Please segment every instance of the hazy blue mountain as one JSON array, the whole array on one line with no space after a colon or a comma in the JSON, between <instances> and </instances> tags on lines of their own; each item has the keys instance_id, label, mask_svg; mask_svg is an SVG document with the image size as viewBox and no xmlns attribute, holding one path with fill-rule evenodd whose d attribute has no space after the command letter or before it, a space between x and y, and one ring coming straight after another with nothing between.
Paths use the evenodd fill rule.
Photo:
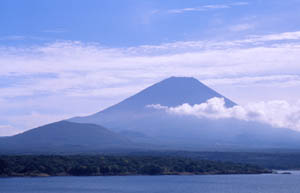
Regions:
<instances>
[{"instance_id":1,"label":"hazy blue mountain","mask_svg":"<svg viewBox=\"0 0 300 193\"><path fill-rule=\"evenodd\" d=\"M66 121L60 121L33 129L17 135L9 137L0 138L0 153L63 153L90 152L94 151L97 152L105 150L109 150L129 148L133 147L133 144L126 138L98 125L92 124L73 123Z\"/></svg>"},{"instance_id":2,"label":"hazy blue mountain","mask_svg":"<svg viewBox=\"0 0 300 193\"><path fill-rule=\"evenodd\" d=\"M195 78L187 77L171 77L153 85L145 89L133 96L128 98L121 102L103 111L103 112L118 111L136 110L140 110L144 109L146 105L153 104L158 104L166 106L176 106L180 105L184 103L188 103L192 105L201 103L205 102L209 99L215 97L220 97L225 98L226 104L227 106L231 106L235 105L235 103L203 84ZM102 112L98 113L101 114ZM94 115L97 116L97 114Z\"/></svg>"},{"instance_id":3,"label":"hazy blue mountain","mask_svg":"<svg viewBox=\"0 0 300 193\"><path fill-rule=\"evenodd\" d=\"M193 78L181 77L171 77L145 89L133 96L128 98L121 102L95 114L85 117L76 117L69 120L74 122L99 124L118 132L134 141L141 143L154 144L159 144L164 147L169 148L201 150L204 149L215 149L276 148L293 148L300 147L300 133L288 129L280 128L274 128L268 125L255 122L250 122L233 119L222 119L214 120L202 118L202 119L190 116L183 116L170 114L162 110L147 108L147 105L156 104L172 107L181 105L184 103L188 103L192 105L202 103L214 97L224 98L227 107L233 107L235 103Z\"/></svg>"}]
</instances>

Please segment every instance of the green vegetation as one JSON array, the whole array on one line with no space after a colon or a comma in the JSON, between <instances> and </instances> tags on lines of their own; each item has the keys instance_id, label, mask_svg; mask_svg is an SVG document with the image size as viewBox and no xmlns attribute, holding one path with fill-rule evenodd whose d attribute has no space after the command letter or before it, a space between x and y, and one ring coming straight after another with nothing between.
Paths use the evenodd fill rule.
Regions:
<instances>
[{"instance_id":1,"label":"green vegetation","mask_svg":"<svg viewBox=\"0 0 300 193\"><path fill-rule=\"evenodd\" d=\"M229 162L223 162L203 160L197 160L188 158L153 156L98 156L94 155L52 156L41 156L26 155L22 156L0 156L0 176L82 176L91 176L122 175L157 175L202 174L252 174L267 173L271 171L253 165L245 164L237 164Z\"/></svg>"}]
</instances>

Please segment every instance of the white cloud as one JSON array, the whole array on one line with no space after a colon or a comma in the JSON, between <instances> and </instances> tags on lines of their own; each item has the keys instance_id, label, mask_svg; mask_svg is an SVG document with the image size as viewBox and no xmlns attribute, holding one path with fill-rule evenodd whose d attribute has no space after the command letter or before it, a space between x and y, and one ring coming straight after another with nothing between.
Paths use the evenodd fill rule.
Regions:
<instances>
[{"instance_id":1,"label":"white cloud","mask_svg":"<svg viewBox=\"0 0 300 193\"><path fill-rule=\"evenodd\" d=\"M257 121L269 124L275 127L281 127L288 128L300 131L300 101L295 104L289 104L288 102L280 100L274 101L263 102L253 103L243 106L236 105L232 107L226 108L224 98L213 98L204 103L192 105L186 103L176 107L170 107L162 106L159 104L147 105L148 108L152 108L162 110L172 114L184 115L188 115L195 116L200 118L217 119L222 119L233 118L241 120L250 121Z\"/></svg>"}]
</instances>

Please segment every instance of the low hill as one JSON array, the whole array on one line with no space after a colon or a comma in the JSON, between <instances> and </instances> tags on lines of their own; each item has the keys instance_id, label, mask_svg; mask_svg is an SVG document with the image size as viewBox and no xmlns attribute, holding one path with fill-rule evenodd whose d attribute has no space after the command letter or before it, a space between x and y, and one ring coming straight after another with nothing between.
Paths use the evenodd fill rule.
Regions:
<instances>
[{"instance_id":1,"label":"low hill","mask_svg":"<svg viewBox=\"0 0 300 193\"><path fill-rule=\"evenodd\" d=\"M66 121L60 121L33 129L17 135L13 136L0 138L0 153L10 153L8 154L17 153L66 153L89 152L108 151L118 149L131 148L133 144L128 139L105 128L98 125L92 124L73 123Z\"/></svg>"}]
</instances>

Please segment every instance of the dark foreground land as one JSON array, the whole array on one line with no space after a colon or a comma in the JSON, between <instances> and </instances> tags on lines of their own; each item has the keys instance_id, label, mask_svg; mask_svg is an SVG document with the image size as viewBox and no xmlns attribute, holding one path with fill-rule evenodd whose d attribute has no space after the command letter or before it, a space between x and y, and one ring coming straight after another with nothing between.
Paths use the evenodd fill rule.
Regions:
<instances>
[{"instance_id":1,"label":"dark foreground land","mask_svg":"<svg viewBox=\"0 0 300 193\"><path fill-rule=\"evenodd\" d=\"M241 164L229 162L211 161L180 157L144 156L111 156L89 155L52 156L40 155L24 155L22 156L0 156L0 176L4 177L13 176L96 176L119 175L170 175L193 174L197 175L212 174L253 174L270 173L271 171L258 166L246 164Z\"/></svg>"}]
</instances>

